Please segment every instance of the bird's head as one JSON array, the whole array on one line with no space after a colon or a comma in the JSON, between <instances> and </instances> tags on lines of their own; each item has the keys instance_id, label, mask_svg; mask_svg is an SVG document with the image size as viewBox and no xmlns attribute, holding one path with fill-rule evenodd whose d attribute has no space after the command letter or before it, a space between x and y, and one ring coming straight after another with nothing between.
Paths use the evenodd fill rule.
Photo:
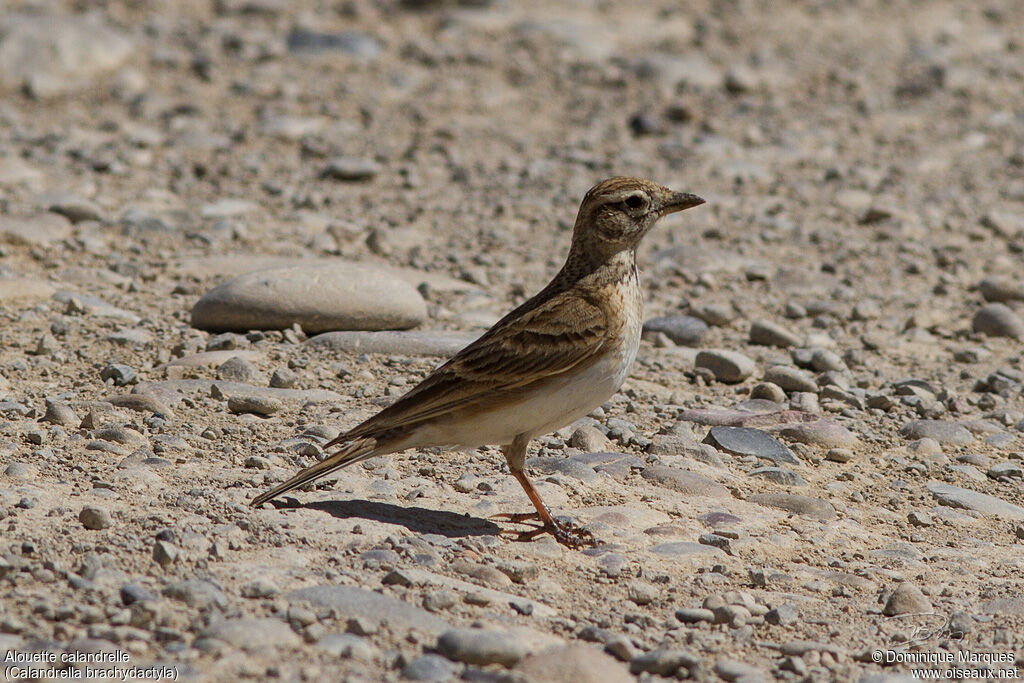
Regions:
<instances>
[{"instance_id":1,"label":"bird's head","mask_svg":"<svg viewBox=\"0 0 1024 683\"><path fill-rule=\"evenodd\" d=\"M597 249L601 254L609 255L628 249L634 249L643 237L662 216L703 204L705 200L693 194L676 192L649 180L631 177L613 177L596 184L586 193L579 210L573 234L573 247L586 245L590 249Z\"/></svg>"}]
</instances>

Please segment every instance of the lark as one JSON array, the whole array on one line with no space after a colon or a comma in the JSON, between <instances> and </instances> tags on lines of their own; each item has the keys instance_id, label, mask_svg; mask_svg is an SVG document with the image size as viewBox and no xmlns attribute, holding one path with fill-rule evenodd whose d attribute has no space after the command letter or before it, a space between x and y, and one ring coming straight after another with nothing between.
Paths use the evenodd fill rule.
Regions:
<instances>
[{"instance_id":1,"label":"lark","mask_svg":"<svg viewBox=\"0 0 1024 683\"><path fill-rule=\"evenodd\" d=\"M324 450L340 447L335 453L251 501L254 507L335 471L370 458L411 449L439 446L474 448L486 445L500 445L511 474L520 482L536 512L502 516L515 523L536 523L518 536L525 541L547 532L564 545L575 547L593 544L593 537L585 531L556 521L524 470L529 441L563 427L593 411L620 389L638 352L643 316L642 293L636 261L636 247L661 217L705 203L699 196L670 190L649 180L618 176L598 183L586 193L579 208L567 258L562 268L544 289L502 318L496 324L385 409L327 443Z\"/></svg>"}]
</instances>

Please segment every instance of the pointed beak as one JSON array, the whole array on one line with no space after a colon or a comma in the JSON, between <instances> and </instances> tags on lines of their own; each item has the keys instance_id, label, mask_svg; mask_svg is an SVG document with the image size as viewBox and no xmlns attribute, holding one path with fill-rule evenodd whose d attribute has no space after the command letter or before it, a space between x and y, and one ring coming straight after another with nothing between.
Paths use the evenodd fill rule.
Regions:
<instances>
[{"instance_id":1,"label":"pointed beak","mask_svg":"<svg viewBox=\"0 0 1024 683\"><path fill-rule=\"evenodd\" d=\"M704 199L694 194L677 192L673 192L671 196L662 206L660 212L662 216L695 207L705 203Z\"/></svg>"}]
</instances>

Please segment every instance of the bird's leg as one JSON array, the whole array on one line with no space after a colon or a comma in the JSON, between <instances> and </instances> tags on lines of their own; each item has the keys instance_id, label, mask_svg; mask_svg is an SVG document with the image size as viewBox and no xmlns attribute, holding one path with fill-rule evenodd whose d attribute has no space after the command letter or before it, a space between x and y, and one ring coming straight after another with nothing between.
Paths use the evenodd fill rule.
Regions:
<instances>
[{"instance_id":1,"label":"bird's leg","mask_svg":"<svg viewBox=\"0 0 1024 683\"><path fill-rule=\"evenodd\" d=\"M520 434L510 445L503 448L511 473L520 483L536 510L534 513L511 514L503 517L515 523L536 519L541 522L541 527L519 533L516 540L529 541L544 533L551 533L558 542L572 548L596 545L596 541L589 532L558 523L553 517L533 484L524 471L526 451L530 436Z\"/></svg>"}]
</instances>

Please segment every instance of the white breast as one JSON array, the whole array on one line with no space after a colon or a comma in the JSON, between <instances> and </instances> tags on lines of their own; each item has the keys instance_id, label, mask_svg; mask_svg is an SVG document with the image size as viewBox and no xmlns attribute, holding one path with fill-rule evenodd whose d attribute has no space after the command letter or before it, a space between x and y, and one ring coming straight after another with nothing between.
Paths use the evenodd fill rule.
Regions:
<instances>
[{"instance_id":1,"label":"white breast","mask_svg":"<svg viewBox=\"0 0 1024 683\"><path fill-rule=\"evenodd\" d=\"M417 441L466 447L509 444L519 434L527 434L533 437L552 432L586 415L602 404L618 390L628 375L637 353L639 344L639 329L627 331L628 336L612 346L598 359L580 371L570 371L545 383L526 393L515 403L503 403L490 410L462 416L457 421L425 427L417 436Z\"/></svg>"}]
</instances>

